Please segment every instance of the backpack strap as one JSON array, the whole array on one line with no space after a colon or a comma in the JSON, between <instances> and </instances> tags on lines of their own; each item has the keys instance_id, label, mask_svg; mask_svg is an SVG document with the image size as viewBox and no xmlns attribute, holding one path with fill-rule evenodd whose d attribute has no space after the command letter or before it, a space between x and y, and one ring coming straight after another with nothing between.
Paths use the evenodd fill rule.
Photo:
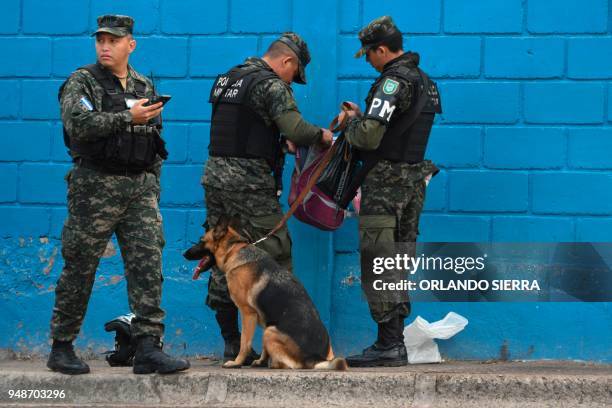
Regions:
<instances>
[{"instance_id":1,"label":"backpack strap","mask_svg":"<svg viewBox=\"0 0 612 408\"><path fill-rule=\"evenodd\" d=\"M111 103L103 102L102 110L105 112L119 112L126 109L123 90L118 89L117 83L113 75L108 70L103 68L98 64L90 64L80 68L90 73L103 88Z\"/></svg>"}]
</instances>

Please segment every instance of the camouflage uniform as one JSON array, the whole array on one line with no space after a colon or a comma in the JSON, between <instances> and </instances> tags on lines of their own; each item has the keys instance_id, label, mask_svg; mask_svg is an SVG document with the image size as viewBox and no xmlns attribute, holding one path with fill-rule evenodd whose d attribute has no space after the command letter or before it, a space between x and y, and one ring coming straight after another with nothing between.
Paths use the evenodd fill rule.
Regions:
<instances>
[{"instance_id":1,"label":"camouflage uniform","mask_svg":"<svg viewBox=\"0 0 612 408\"><path fill-rule=\"evenodd\" d=\"M394 251L394 243L413 243L417 240L419 220L425 198L426 178L438 172L436 166L428 160L413 164L384 160L380 160L368 174L362 185L361 207L359 221L360 249L363 255L364 250L375 248L379 251ZM386 322L397 316L409 316L410 306L406 293L385 293L366 291L372 318L379 323ZM348 141L356 147L365 150L372 150L377 148L387 128L386 124L371 118L353 118L348 122L345 134ZM388 77L399 83L397 90L395 110L392 115L400 115L408 110L415 99L413 84L403 78L388 76L382 74L372 86L365 101L369 111L374 95ZM390 17L382 17L372 22L358 34L363 43L370 36L378 35L382 31L390 30L395 27ZM418 54L406 53L386 64L385 69L391 66L400 65L415 69L419 62ZM356 57L364 55L369 47L365 46L357 52ZM362 274L368 268L362 265ZM376 256L388 256L383 253Z\"/></svg>"},{"instance_id":2,"label":"camouflage uniform","mask_svg":"<svg viewBox=\"0 0 612 408\"><path fill-rule=\"evenodd\" d=\"M278 199L276 182L269 164L264 158L215 157L211 156L207 161L201 182L205 190L205 204L207 211L206 228L214 226L221 215L238 216L243 227L243 233L253 240L263 237L279 222L283 215ZM299 131L283 135L299 145L308 145L319 141L321 134L320 129L304 121L299 113L291 87L276 76L258 83L249 90L247 103L264 121L267 126L276 125L290 115L300 121ZM291 271L291 241L288 230L285 226L270 237L257 245L269 253L283 266ZM211 273L206 304L217 311L235 308L229 296L225 275L213 266ZM255 65L267 70L272 70L265 61L259 58L251 57L245 61L245 65ZM292 41L303 43L296 34L284 34L291 36ZM296 80L305 80L303 69Z\"/></svg>"},{"instance_id":3,"label":"camouflage uniform","mask_svg":"<svg viewBox=\"0 0 612 408\"><path fill-rule=\"evenodd\" d=\"M154 170L132 175L115 175L79 166L79 155L73 155L76 163L66 176L68 187L68 217L65 222L62 234L62 253L65 265L56 287L56 296L51 323L51 337L57 340L72 341L78 334L86 311L99 261L112 235L116 234L124 261L130 307L136 316L131 323L134 336L145 335L162 337L164 312L160 307L162 282L161 261L162 249L165 243L162 230L162 220L158 204L160 191L159 178L160 158ZM107 137L127 126L132 119L129 109L119 113L101 113L104 90L87 70L78 70L66 81L61 97L61 115L65 128L71 139L91 140ZM146 82L145 94L148 99L156 94L150 81L129 67L126 92L133 92L135 80ZM93 105L90 110L83 98Z\"/></svg>"}]
</instances>

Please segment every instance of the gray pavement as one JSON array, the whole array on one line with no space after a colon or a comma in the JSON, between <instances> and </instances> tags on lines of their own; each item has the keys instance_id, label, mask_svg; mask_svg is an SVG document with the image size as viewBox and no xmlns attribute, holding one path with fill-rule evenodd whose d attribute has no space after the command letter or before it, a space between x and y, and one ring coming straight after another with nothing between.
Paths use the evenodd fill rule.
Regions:
<instances>
[{"instance_id":1,"label":"gray pavement","mask_svg":"<svg viewBox=\"0 0 612 408\"><path fill-rule=\"evenodd\" d=\"M112 368L102 361L90 361L91 375L69 376L51 372L46 368L43 360L0 360L0 406L29 406L164 407L169 406L187 407L206 406L229 407L320 407L340 406L361 407L497 407L612 407L612 365L600 365L588 363L547 361L525 362L450 362L432 365L411 365L399 368L369 369L351 369L346 372L299 370L242 369L230 370L220 368L217 362L206 359L192 361L192 368L184 373L166 376L154 375L135 376L129 368ZM25 399L9 398L9 390L64 390L63 398L42 399L40 391Z\"/></svg>"}]
</instances>

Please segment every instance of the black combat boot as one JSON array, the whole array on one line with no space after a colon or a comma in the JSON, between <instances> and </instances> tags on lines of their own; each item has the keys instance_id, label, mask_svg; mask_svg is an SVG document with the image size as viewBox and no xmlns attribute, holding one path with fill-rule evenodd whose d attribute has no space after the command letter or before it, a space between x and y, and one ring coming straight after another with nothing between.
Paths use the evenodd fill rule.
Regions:
<instances>
[{"instance_id":1,"label":"black combat boot","mask_svg":"<svg viewBox=\"0 0 612 408\"><path fill-rule=\"evenodd\" d=\"M238 329L238 311L236 307L232 309L218 310L215 316L221 331L222 336L225 344L224 349L223 362L232 361L236 358L240 350L240 333ZM259 358L259 356L252 348L243 365L250 365L255 360Z\"/></svg>"},{"instance_id":2,"label":"black combat boot","mask_svg":"<svg viewBox=\"0 0 612 408\"><path fill-rule=\"evenodd\" d=\"M403 341L404 317L398 315L387 322L378 324L378 337L376 342L371 346L363 350L362 354L352 356L345 358L350 367L395 367L407 365L407 352Z\"/></svg>"},{"instance_id":3,"label":"black combat boot","mask_svg":"<svg viewBox=\"0 0 612 408\"><path fill-rule=\"evenodd\" d=\"M48 359L47 366L51 370L60 372L60 373L73 375L80 374L85 374L90 372L90 368L86 363L76 356L72 343L69 341L62 341L54 340L50 354Z\"/></svg>"},{"instance_id":4,"label":"black combat boot","mask_svg":"<svg viewBox=\"0 0 612 408\"><path fill-rule=\"evenodd\" d=\"M160 374L169 374L188 369L190 366L189 360L173 358L163 352L159 338L154 336L139 336L133 363L133 370L134 374L147 374L156 372Z\"/></svg>"}]
</instances>

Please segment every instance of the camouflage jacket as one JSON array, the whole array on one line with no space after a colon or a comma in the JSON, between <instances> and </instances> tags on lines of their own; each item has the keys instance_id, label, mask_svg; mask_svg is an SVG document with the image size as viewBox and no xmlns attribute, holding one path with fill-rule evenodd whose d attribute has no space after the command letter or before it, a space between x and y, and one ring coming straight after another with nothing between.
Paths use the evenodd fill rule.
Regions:
<instances>
[{"instance_id":1,"label":"camouflage jacket","mask_svg":"<svg viewBox=\"0 0 612 408\"><path fill-rule=\"evenodd\" d=\"M118 113L102 112L102 100L105 94L105 90L98 82L91 73L83 69L78 69L69 77L63 86L60 97L61 115L64 127L71 139L76 140L88 141L111 136L131 123L132 115L128 109ZM126 87L126 93L135 93L135 81L145 82L145 97L150 98L156 95L154 87L149 79L135 71L132 67L128 65L128 75ZM162 160L158 157L155 171L159 176L159 168ZM73 159L77 157L73 153Z\"/></svg>"},{"instance_id":2,"label":"camouflage jacket","mask_svg":"<svg viewBox=\"0 0 612 408\"><path fill-rule=\"evenodd\" d=\"M374 95L385 82L389 78L399 83L397 93L397 103L392 115L399 115L409 109L413 101L414 85L403 78L386 74L385 71L398 65L402 65L415 70L419 63L419 54L408 52L386 64L382 73L373 84L370 89L365 101L366 105L365 115L360 118L353 118L347 124L345 135L349 143L362 150L373 150L378 147L388 126L388 121L366 116L370 110ZM388 184L401 183L410 179L422 179L431 174L436 175L439 170L431 161L427 160L413 165L406 163L381 160L370 172L367 177L367 182L374 183Z\"/></svg>"},{"instance_id":3,"label":"camouflage jacket","mask_svg":"<svg viewBox=\"0 0 612 408\"><path fill-rule=\"evenodd\" d=\"M256 191L267 190L272 192L276 188L273 174L266 160L261 158L252 159L248 158L226 157L210 157L207 161L201 181L204 186L212 187L232 191ZM299 112L291 87L279 78L270 78L259 83L249 90L248 101L249 106L265 121L266 125L272 125L276 119L289 111ZM260 66L265 69L271 70L268 64L260 58L250 57L244 63Z\"/></svg>"},{"instance_id":4,"label":"camouflage jacket","mask_svg":"<svg viewBox=\"0 0 612 408\"><path fill-rule=\"evenodd\" d=\"M418 66L419 60L418 54L408 52L393 60L386 64L383 71L371 87L365 101L366 105L365 116L358 118L354 118L348 122L345 132L348 141L353 145L362 150L373 150L377 148L387 128L388 121L366 116L371 109L371 105L374 95L385 80L389 78L399 83L397 93L395 100L397 101L393 115L397 116L409 109L412 103L413 97L413 84L402 78L386 74L384 71L393 66L402 65L412 69Z\"/></svg>"}]
</instances>

